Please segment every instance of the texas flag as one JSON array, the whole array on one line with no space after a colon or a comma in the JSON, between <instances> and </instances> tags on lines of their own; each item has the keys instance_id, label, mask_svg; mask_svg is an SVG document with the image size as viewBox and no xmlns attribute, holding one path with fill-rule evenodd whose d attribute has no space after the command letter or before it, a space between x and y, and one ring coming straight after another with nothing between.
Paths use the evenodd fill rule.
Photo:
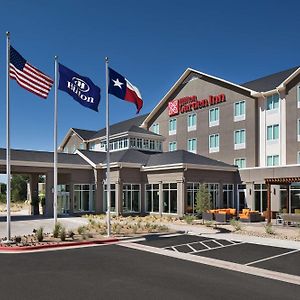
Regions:
<instances>
[{"instance_id":1,"label":"texas flag","mask_svg":"<svg viewBox=\"0 0 300 300\"><path fill-rule=\"evenodd\" d=\"M108 90L109 94L111 94L123 100L134 103L137 108L137 112L138 114L143 105L143 101L140 93L138 89L133 85L124 77L115 71L113 69L109 68L109 86Z\"/></svg>"}]
</instances>

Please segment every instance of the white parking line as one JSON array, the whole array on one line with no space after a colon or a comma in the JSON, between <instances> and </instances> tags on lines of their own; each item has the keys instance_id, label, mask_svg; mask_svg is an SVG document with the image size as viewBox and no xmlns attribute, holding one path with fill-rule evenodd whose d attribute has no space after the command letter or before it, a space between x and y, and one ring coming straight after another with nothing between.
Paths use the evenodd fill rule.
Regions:
<instances>
[{"instance_id":1,"label":"white parking line","mask_svg":"<svg viewBox=\"0 0 300 300\"><path fill-rule=\"evenodd\" d=\"M242 243L237 243L224 246L225 245L213 248L200 250L195 253L197 253L204 252L217 249L225 248L239 245L244 244L244 242L240 242Z\"/></svg>"},{"instance_id":2,"label":"white parking line","mask_svg":"<svg viewBox=\"0 0 300 300\"><path fill-rule=\"evenodd\" d=\"M292 275L259 268L250 266L243 265L231 262L214 259L206 257L197 256L186 253L181 253L159 248L152 247L140 244L130 243L119 243L118 245L128 248L152 253L170 257L183 260L207 265L226 270L240 272L242 273L280 281L289 283L294 284L300 286L300 276Z\"/></svg>"},{"instance_id":3,"label":"white parking line","mask_svg":"<svg viewBox=\"0 0 300 300\"><path fill-rule=\"evenodd\" d=\"M201 241L197 241L193 242L180 244L174 245L172 246L174 247L185 246L189 244L190 245L196 244L208 241L210 241L213 239L208 239ZM164 247L167 248L169 247Z\"/></svg>"},{"instance_id":4,"label":"white parking line","mask_svg":"<svg viewBox=\"0 0 300 300\"><path fill-rule=\"evenodd\" d=\"M280 257L294 253L299 252L300 252L300 249L295 249L297 250L290 251L282 254L276 255L266 258L258 260L245 264L247 266L251 265L265 261Z\"/></svg>"}]
</instances>

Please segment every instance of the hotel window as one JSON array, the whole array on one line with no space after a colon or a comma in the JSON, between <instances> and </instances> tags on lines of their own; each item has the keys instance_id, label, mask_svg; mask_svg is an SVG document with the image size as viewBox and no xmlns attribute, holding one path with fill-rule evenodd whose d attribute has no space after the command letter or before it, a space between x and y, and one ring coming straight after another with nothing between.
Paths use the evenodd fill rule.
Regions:
<instances>
[{"instance_id":1,"label":"hotel window","mask_svg":"<svg viewBox=\"0 0 300 300\"><path fill-rule=\"evenodd\" d=\"M130 148L135 148L136 146L136 138L130 138Z\"/></svg>"},{"instance_id":2,"label":"hotel window","mask_svg":"<svg viewBox=\"0 0 300 300\"><path fill-rule=\"evenodd\" d=\"M140 185L138 184L123 184L123 204L122 209L123 207L123 212L139 212L140 210Z\"/></svg>"},{"instance_id":3,"label":"hotel window","mask_svg":"<svg viewBox=\"0 0 300 300\"><path fill-rule=\"evenodd\" d=\"M274 110L279 108L279 96L278 94L274 94L272 95L267 97L267 110Z\"/></svg>"},{"instance_id":4,"label":"hotel window","mask_svg":"<svg viewBox=\"0 0 300 300\"><path fill-rule=\"evenodd\" d=\"M206 188L207 187L209 192L211 195L212 204L213 208L217 208L219 205L218 206L219 200L219 184L212 183L208 183L207 185L206 183Z\"/></svg>"},{"instance_id":5,"label":"hotel window","mask_svg":"<svg viewBox=\"0 0 300 300\"><path fill-rule=\"evenodd\" d=\"M300 164L300 151L298 151L297 154L297 164Z\"/></svg>"},{"instance_id":6,"label":"hotel window","mask_svg":"<svg viewBox=\"0 0 300 300\"><path fill-rule=\"evenodd\" d=\"M146 184L145 191L146 189L146 211L149 212L159 212L159 184Z\"/></svg>"},{"instance_id":7,"label":"hotel window","mask_svg":"<svg viewBox=\"0 0 300 300\"><path fill-rule=\"evenodd\" d=\"M300 85L298 85L297 88L297 107L300 108Z\"/></svg>"},{"instance_id":8,"label":"hotel window","mask_svg":"<svg viewBox=\"0 0 300 300\"><path fill-rule=\"evenodd\" d=\"M209 110L209 127L218 126L219 124L219 108L214 108Z\"/></svg>"},{"instance_id":9,"label":"hotel window","mask_svg":"<svg viewBox=\"0 0 300 300\"><path fill-rule=\"evenodd\" d=\"M153 133L159 134L159 125L160 124L156 123L152 125L152 129L151 127Z\"/></svg>"},{"instance_id":10,"label":"hotel window","mask_svg":"<svg viewBox=\"0 0 300 300\"><path fill-rule=\"evenodd\" d=\"M234 188L233 184L223 184L223 208L232 208L234 206L233 201L234 192Z\"/></svg>"},{"instance_id":11,"label":"hotel window","mask_svg":"<svg viewBox=\"0 0 300 300\"><path fill-rule=\"evenodd\" d=\"M245 101L234 102L234 120L235 122L243 120L245 120L246 110L246 106Z\"/></svg>"},{"instance_id":12,"label":"hotel window","mask_svg":"<svg viewBox=\"0 0 300 300\"><path fill-rule=\"evenodd\" d=\"M196 195L199 189L199 183L187 183L187 204L185 213L195 213L196 211Z\"/></svg>"},{"instance_id":13,"label":"hotel window","mask_svg":"<svg viewBox=\"0 0 300 300\"><path fill-rule=\"evenodd\" d=\"M115 184L111 184L110 187L110 195L111 195L110 199L111 203L111 208L109 209L113 212L115 212L116 194L116 186ZM104 204L104 209L106 212L107 208L107 186L108 185L104 184L104 198L103 196Z\"/></svg>"},{"instance_id":14,"label":"hotel window","mask_svg":"<svg viewBox=\"0 0 300 300\"><path fill-rule=\"evenodd\" d=\"M298 119L297 122L297 140L300 141L300 119Z\"/></svg>"},{"instance_id":15,"label":"hotel window","mask_svg":"<svg viewBox=\"0 0 300 300\"><path fill-rule=\"evenodd\" d=\"M273 125L267 126L267 140L269 141L274 140L278 140L279 138L279 124L277 124Z\"/></svg>"},{"instance_id":16,"label":"hotel window","mask_svg":"<svg viewBox=\"0 0 300 300\"><path fill-rule=\"evenodd\" d=\"M236 130L234 133L234 148L235 150L242 149L246 148L246 133L245 129L240 129L242 130Z\"/></svg>"},{"instance_id":17,"label":"hotel window","mask_svg":"<svg viewBox=\"0 0 300 300\"><path fill-rule=\"evenodd\" d=\"M279 155L269 155L271 156L267 156L267 166L278 166L279 164Z\"/></svg>"},{"instance_id":18,"label":"hotel window","mask_svg":"<svg viewBox=\"0 0 300 300\"><path fill-rule=\"evenodd\" d=\"M141 138L137 138L137 148L142 149L143 145L143 140Z\"/></svg>"},{"instance_id":19,"label":"hotel window","mask_svg":"<svg viewBox=\"0 0 300 300\"><path fill-rule=\"evenodd\" d=\"M244 158L236 158L234 161L234 165L238 166L239 169L246 168L246 159Z\"/></svg>"},{"instance_id":20,"label":"hotel window","mask_svg":"<svg viewBox=\"0 0 300 300\"><path fill-rule=\"evenodd\" d=\"M213 134L209 136L209 153L219 152L219 134Z\"/></svg>"},{"instance_id":21,"label":"hotel window","mask_svg":"<svg viewBox=\"0 0 300 300\"><path fill-rule=\"evenodd\" d=\"M254 184L254 196L255 198L254 209L258 211L262 212L267 210L267 186L264 184Z\"/></svg>"},{"instance_id":22,"label":"hotel window","mask_svg":"<svg viewBox=\"0 0 300 300\"><path fill-rule=\"evenodd\" d=\"M197 151L197 139L195 138L191 139L189 139L187 145L187 149L189 152L196 153Z\"/></svg>"},{"instance_id":23,"label":"hotel window","mask_svg":"<svg viewBox=\"0 0 300 300\"><path fill-rule=\"evenodd\" d=\"M95 210L95 185L93 184L75 184L74 187L74 212L93 211Z\"/></svg>"},{"instance_id":24,"label":"hotel window","mask_svg":"<svg viewBox=\"0 0 300 300\"><path fill-rule=\"evenodd\" d=\"M169 150L170 152L178 150L177 149L177 142L175 141L171 142L169 142Z\"/></svg>"},{"instance_id":25,"label":"hotel window","mask_svg":"<svg viewBox=\"0 0 300 300\"><path fill-rule=\"evenodd\" d=\"M165 183L167 184L163 184L163 212L166 213L177 213L177 184L175 183Z\"/></svg>"},{"instance_id":26,"label":"hotel window","mask_svg":"<svg viewBox=\"0 0 300 300\"><path fill-rule=\"evenodd\" d=\"M176 134L177 126L177 121L176 119L173 119L169 120L169 135L174 135Z\"/></svg>"},{"instance_id":27,"label":"hotel window","mask_svg":"<svg viewBox=\"0 0 300 300\"><path fill-rule=\"evenodd\" d=\"M191 131L196 130L197 116L196 114L190 114L189 116L188 114L187 123L188 131Z\"/></svg>"}]
</instances>

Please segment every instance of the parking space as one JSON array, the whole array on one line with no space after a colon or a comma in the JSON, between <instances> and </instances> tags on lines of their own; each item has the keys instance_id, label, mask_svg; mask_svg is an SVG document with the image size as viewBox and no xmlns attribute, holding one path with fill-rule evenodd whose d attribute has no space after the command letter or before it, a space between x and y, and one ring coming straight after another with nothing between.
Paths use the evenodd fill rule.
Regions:
<instances>
[{"instance_id":1,"label":"parking space","mask_svg":"<svg viewBox=\"0 0 300 300\"><path fill-rule=\"evenodd\" d=\"M168 237L165 236L159 237L153 237L144 241L138 242L141 244L158 248L200 256L241 264L284 273L300 276L300 249L292 249L268 246L230 240L209 238L202 236L184 234Z\"/></svg>"}]
</instances>

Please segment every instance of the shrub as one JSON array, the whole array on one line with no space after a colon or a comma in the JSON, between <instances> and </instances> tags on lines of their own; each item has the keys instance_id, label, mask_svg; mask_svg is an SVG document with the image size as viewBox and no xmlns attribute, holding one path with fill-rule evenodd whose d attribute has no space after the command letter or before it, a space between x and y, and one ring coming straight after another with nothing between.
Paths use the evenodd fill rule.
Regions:
<instances>
[{"instance_id":1,"label":"shrub","mask_svg":"<svg viewBox=\"0 0 300 300\"><path fill-rule=\"evenodd\" d=\"M160 232L164 232L169 231L169 228L165 225L159 225L158 228L159 233Z\"/></svg>"},{"instance_id":2,"label":"shrub","mask_svg":"<svg viewBox=\"0 0 300 300\"><path fill-rule=\"evenodd\" d=\"M184 217L184 221L188 224L192 224L195 219L196 219L196 217L192 215L185 215Z\"/></svg>"},{"instance_id":3,"label":"shrub","mask_svg":"<svg viewBox=\"0 0 300 300\"><path fill-rule=\"evenodd\" d=\"M275 233L274 228L273 230L272 224L268 223L263 227L265 227L265 231L267 234L274 235Z\"/></svg>"},{"instance_id":4,"label":"shrub","mask_svg":"<svg viewBox=\"0 0 300 300\"><path fill-rule=\"evenodd\" d=\"M78 232L78 234L82 235L86 233L86 227L84 226L79 226L77 230Z\"/></svg>"},{"instance_id":5,"label":"shrub","mask_svg":"<svg viewBox=\"0 0 300 300\"><path fill-rule=\"evenodd\" d=\"M206 227L212 227L214 223L213 221L207 221L204 223Z\"/></svg>"},{"instance_id":6,"label":"shrub","mask_svg":"<svg viewBox=\"0 0 300 300\"><path fill-rule=\"evenodd\" d=\"M59 222L57 222L54 227L53 232L53 236L54 238L58 238L61 230L62 226Z\"/></svg>"},{"instance_id":7,"label":"shrub","mask_svg":"<svg viewBox=\"0 0 300 300\"><path fill-rule=\"evenodd\" d=\"M66 239L66 231L65 227L61 227L60 232L60 237L61 241L65 241Z\"/></svg>"},{"instance_id":8,"label":"shrub","mask_svg":"<svg viewBox=\"0 0 300 300\"><path fill-rule=\"evenodd\" d=\"M242 225L240 221L233 219L230 220L230 224L233 228L234 226L235 231L239 231L242 230Z\"/></svg>"},{"instance_id":9,"label":"shrub","mask_svg":"<svg viewBox=\"0 0 300 300\"><path fill-rule=\"evenodd\" d=\"M38 242L42 242L44 237L43 227L40 227L36 230L35 234L38 241Z\"/></svg>"},{"instance_id":10,"label":"shrub","mask_svg":"<svg viewBox=\"0 0 300 300\"><path fill-rule=\"evenodd\" d=\"M15 243L17 243L17 244L21 243L22 239L21 236L16 236L15 239Z\"/></svg>"}]
</instances>

